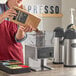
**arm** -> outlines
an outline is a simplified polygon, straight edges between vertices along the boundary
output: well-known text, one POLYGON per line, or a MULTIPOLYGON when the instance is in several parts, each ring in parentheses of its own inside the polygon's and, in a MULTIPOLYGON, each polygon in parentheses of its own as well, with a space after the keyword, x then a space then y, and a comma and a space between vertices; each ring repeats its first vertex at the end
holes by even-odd
POLYGON ((19 27, 16 34, 16 39, 19 40, 20 40, 24 38, 24 33, 25 35, 24 30, 25 29, 21 26, 19 26, 19 27))
POLYGON ((2 5, 1 3, 0 6, 0 23, 4 20, 2 12, 3 12, 2 5))
POLYGON ((16 34, 16 39, 19 40, 24 39, 26 33, 28 32, 32 32, 33 31, 33 27, 29 26, 23 27, 24 26, 19 26, 18 30, 16 34))
POLYGON ((4 20, 4 17, 2 13, 0 16, 0 22, 1 24, 4 20))

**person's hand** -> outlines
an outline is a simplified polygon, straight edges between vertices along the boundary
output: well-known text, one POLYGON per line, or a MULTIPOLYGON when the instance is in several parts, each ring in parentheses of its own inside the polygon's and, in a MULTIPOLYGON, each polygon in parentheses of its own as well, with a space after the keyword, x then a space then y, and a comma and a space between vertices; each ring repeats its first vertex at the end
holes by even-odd
POLYGON ((29 32, 31 32, 35 30, 32 26, 29 25, 25 27, 21 26, 20 25, 18 30, 21 31, 26 32, 24 33, 29 32))
POLYGON ((31 26, 27 25, 29 26, 23 27, 24 26, 19 26, 18 30, 16 34, 16 39, 20 40, 20 39, 24 38, 25 33, 34 31, 35 29, 31 26))
POLYGON ((24 9, 23 5, 20 5, 19 8, 24 9))
POLYGON ((14 9, 10 9, 6 11, 2 14, 2 16, 4 19, 7 18, 11 19, 18 14, 16 12, 14 9))

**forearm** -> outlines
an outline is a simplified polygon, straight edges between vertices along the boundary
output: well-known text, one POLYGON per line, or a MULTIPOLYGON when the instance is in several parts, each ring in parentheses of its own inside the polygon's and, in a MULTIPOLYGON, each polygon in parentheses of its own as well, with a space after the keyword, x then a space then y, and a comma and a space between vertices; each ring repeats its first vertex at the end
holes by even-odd
POLYGON ((19 30, 18 30, 16 34, 16 39, 19 40, 23 39, 25 34, 23 31, 19 30))
POLYGON ((4 20, 3 14, 1 14, 0 17, 0 22, 1 24, 4 20))
POLYGON ((19 40, 23 39, 25 37, 25 33, 28 32, 32 32, 33 31, 33 27, 29 26, 23 27, 24 26, 19 26, 19 27, 15 36, 16 39, 19 40))

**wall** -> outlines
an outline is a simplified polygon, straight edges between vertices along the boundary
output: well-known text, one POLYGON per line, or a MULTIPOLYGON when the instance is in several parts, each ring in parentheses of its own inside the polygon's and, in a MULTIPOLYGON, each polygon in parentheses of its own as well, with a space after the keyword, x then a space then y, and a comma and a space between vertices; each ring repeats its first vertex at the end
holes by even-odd
MULTIPOLYGON (((53 17, 55 18, 52 18, 48 17, 50 18, 46 17, 48 18, 45 17, 40 19, 42 19, 42 20, 39 26, 39 29, 47 31, 52 31, 55 27, 60 26, 61 28, 62 24, 62 22, 61 24, 62 20, 61 22, 62 18, 57 18, 53 17)), ((36 5, 46 5, 50 6, 54 5, 54 6, 58 5, 60 8, 60 14, 61 12, 61 5, 62 1, 61 3, 62 0, 23 0, 23 2, 24 6, 29 5, 33 5, 31 6, 36 5)))
POLYGON ((76 0, 62 0, 62 10, 63 16, 62 21, 62 25, 65 29, 71 22, 70 15, 70 9, 72 8, 76 8, 76 0))
POLYGON ((4 3, 8 0, 0 0, 0 3, 4 3))

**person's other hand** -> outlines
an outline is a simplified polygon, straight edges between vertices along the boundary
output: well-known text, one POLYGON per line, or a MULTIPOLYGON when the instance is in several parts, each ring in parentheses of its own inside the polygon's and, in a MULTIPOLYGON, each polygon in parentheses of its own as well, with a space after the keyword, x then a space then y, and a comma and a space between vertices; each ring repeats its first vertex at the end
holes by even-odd
POLYGON ((20 25, 18 30, 22 31, 26 33, 27 32, 31 32, 35 30, 32 26, 29 25, 25 27, 21 26, 20 25))
POLYGON ((14 9, 10 9, 6 11, 2 14, 3 19, 4 18, 8 18, 11 19, 18 14, 16 12, 14 9))
POLYGON ((16 34, 16 39, 18 39, 19 40, 24 38, 25 33, 35 31, 35 30, 32 26, 28 25, 27 26, 23 27, 25 26, 19 26, 18 30, 16 34))
POLYGON ((23 5, 20 5, 19 8, 24 9, 23 5))

